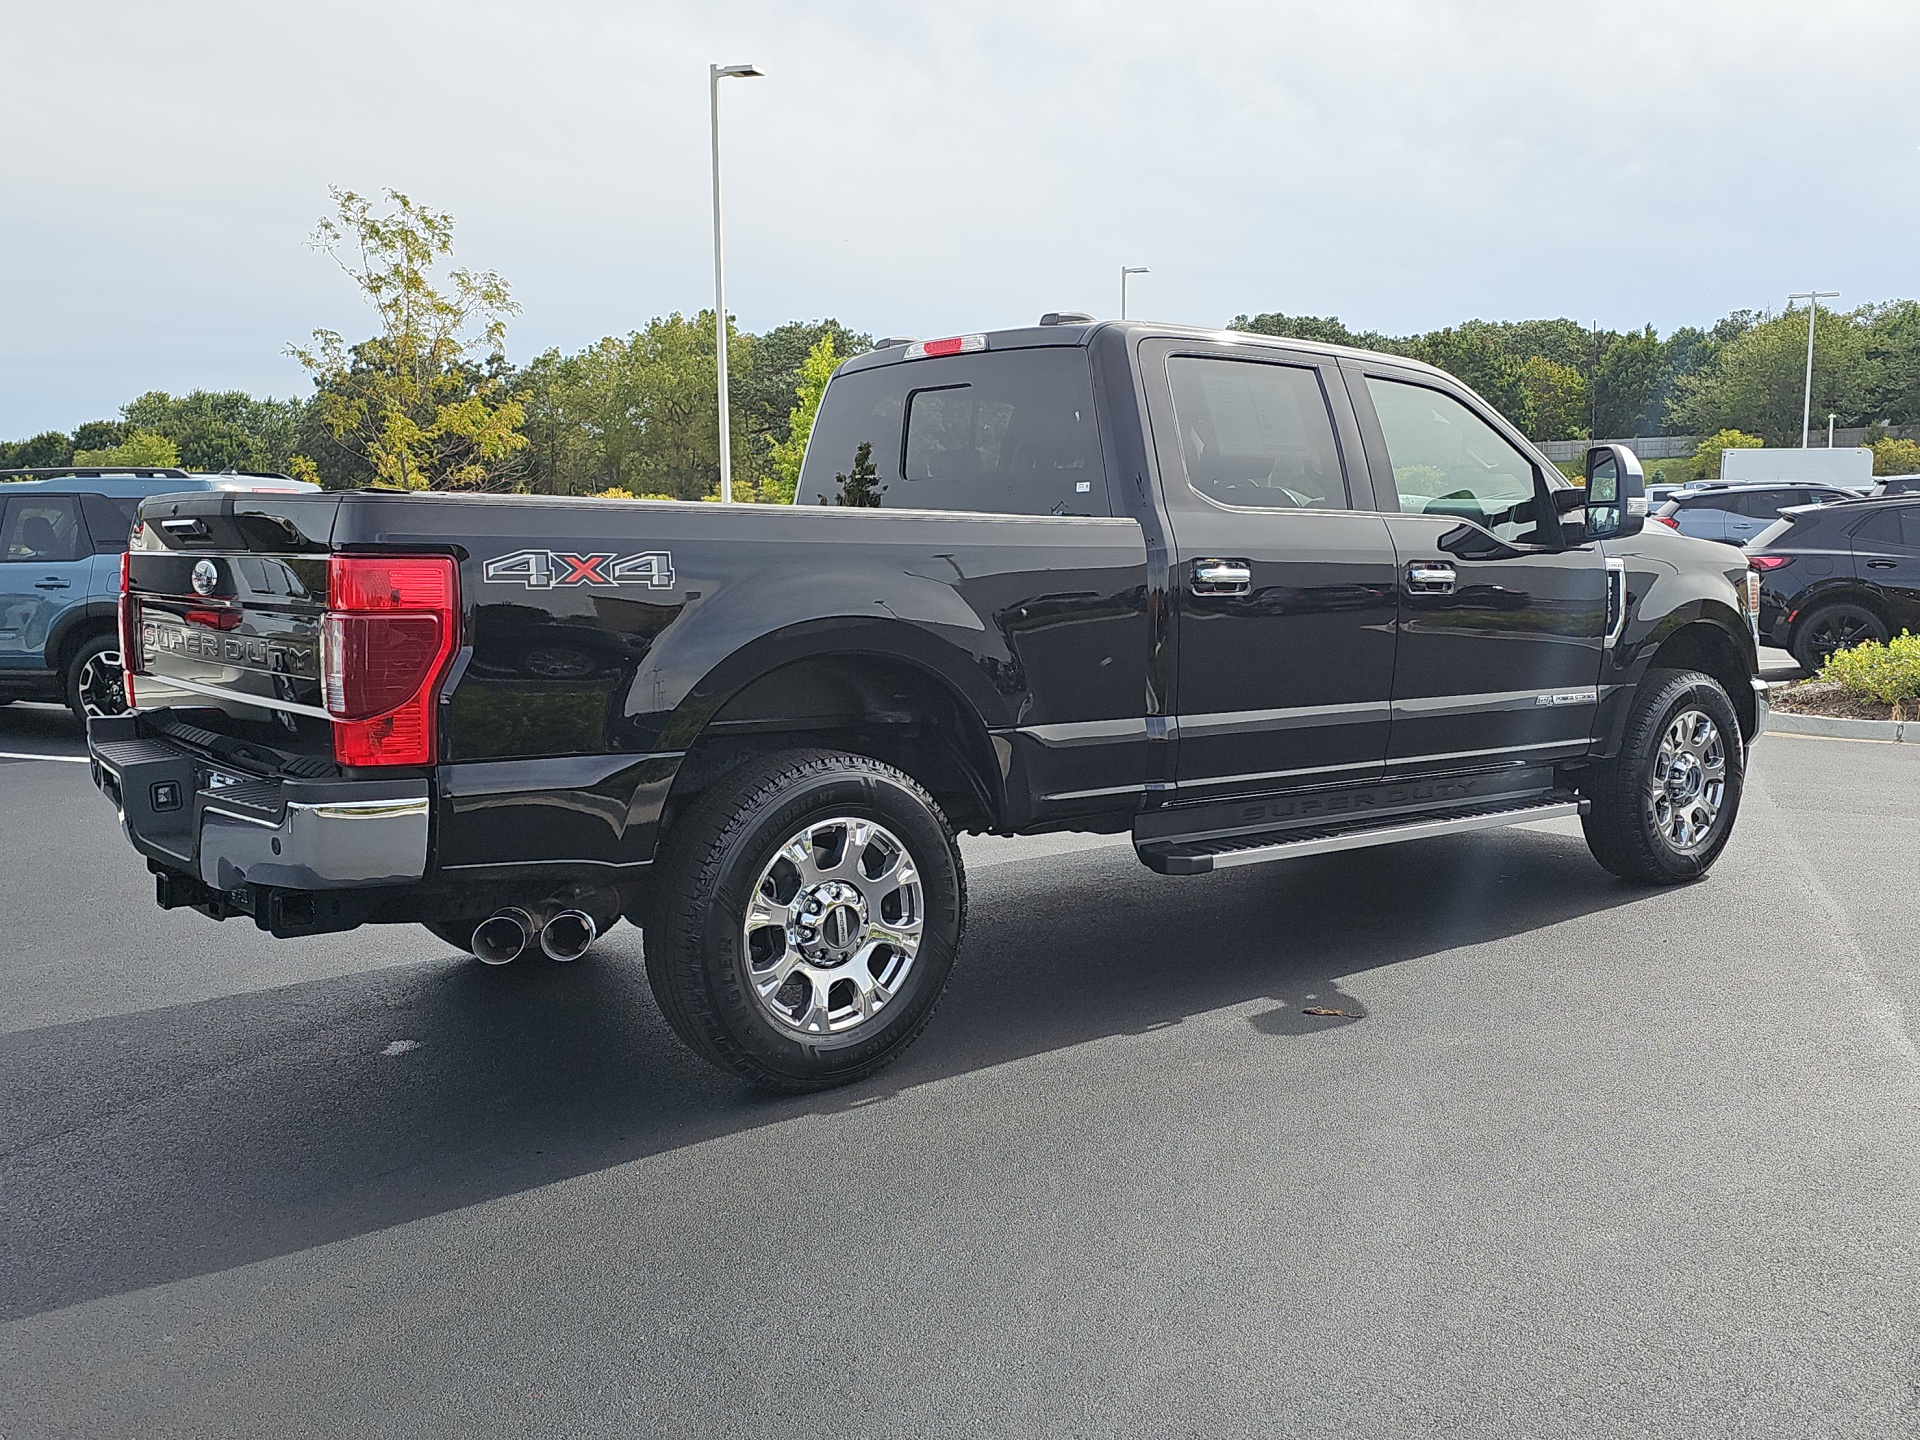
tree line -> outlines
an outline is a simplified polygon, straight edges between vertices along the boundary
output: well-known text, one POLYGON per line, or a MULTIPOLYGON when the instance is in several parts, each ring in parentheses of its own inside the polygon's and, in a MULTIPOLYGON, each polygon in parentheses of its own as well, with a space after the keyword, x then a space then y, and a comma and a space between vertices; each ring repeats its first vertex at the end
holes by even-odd
MULTIPOLYGON (((310 242, 339 266, 375 311, 376 333, 353 344, 325 329, 286 349, 313 377, 307 399, 259 399, 240 392, 142 393, 111 418, 0 445, 0 468, 77 464, 160 465, 284 473, 341 488, 371 485, 713 499, 719 475, 713 311, 668 315, 570 354, 551 349, 518 366, 505 359, 507 322, 520 310, 500 275, 453 265, 453 218, 391 190, 379 202, 339 188, 310 242)), ((1799 441, 1807 314, 1745 310, 1700 329, 1603 331, 1566 319, 1466 323, 1414 336, 1352 331, 1333 316, 1239 315, 1231 328, 1409 355, 1457 375, 1539 441, 1701 433, 1724 445, 1799 441)), ((841 361, 870 348, 870 337, 831 319, 793 321, 756 335, 729 328, 730 413, 736 498, 791 500, 812 418, 828 376, 841 361)), ((1813 412, 1848 426, 1920 424, 1920 303, 1898 300, 1820 314, 1815 333, 1813 412)))
MULTIPOLYGON (((1706 328, 1683 326, 1662 339, 1652 325, 1628 332, 1593 329, 1568 318, 1500 323, 1476 320, 1415 336, 1351 331, 1336 318, 1272 313, 1237 317, 1231 328, 1389 352, 1428 362, 1463 379, 1537 441, 1741 431, 1777 446, 1800 443, 1808 319, 1804 308, 1782 313, 1739 310, 1706 328)), ((1900 300, 1820 313, 1814 332, 1813 413, 1823 427, 1830 413, 1840 427, 1920 423, 1920 303, 1900 300)))

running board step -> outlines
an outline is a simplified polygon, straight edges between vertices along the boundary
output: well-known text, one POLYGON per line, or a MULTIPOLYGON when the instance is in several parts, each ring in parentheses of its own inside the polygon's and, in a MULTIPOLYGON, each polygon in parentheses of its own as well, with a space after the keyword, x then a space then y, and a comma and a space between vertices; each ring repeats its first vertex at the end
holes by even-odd
POLYGON ((1557 799, 1514 807, 1416 819, 1368 827, 1278 834, 1274 832, 1194 840, 1163 840, 1137 846, 1139 857, 1148 867, 1167 875, 1203 874, 1220 869, 1451 834, 1582 815, 1589 805, 1585 799, 1557 799))

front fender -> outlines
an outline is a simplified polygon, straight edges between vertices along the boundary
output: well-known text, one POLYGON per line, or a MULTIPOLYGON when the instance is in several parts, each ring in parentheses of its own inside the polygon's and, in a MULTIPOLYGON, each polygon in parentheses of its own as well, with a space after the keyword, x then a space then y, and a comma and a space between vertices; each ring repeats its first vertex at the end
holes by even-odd
POLYGON ((1744 556, 1723 545, 1670 534, 1658 535, 1645 531, 1644 542, 1609 548, 1609 557, 1621 559, 1625 568, 1627 620, 1621 636, 1603 665, 1600 711, 1596 718, 1596 755, 1603 758, 1617 752, 1633 697, 1648 671, 1664 663, 1661 656, 1683 633, 1698 634, 1689 627, 1708 626, 1724 640, 1740 673, 1731 697, 1737 708, 1751 703, 1751 681, 1759 672, 1757 644, 1740 596, 1746 568, 1744 556))

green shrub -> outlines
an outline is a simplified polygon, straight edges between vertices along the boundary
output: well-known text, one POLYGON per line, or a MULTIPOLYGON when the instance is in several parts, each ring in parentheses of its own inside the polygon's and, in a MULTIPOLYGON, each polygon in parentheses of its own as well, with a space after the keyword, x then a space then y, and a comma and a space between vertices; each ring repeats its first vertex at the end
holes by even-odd
POLYGON ((1818 679, 1836 683, 1852 694, 1894 707, 1896 718, 1906 718, 1906 713, 1920 697, 1920 636, 1904 633, 1884 644, 1868 642, 1836 652, 1825 662, 1818 679))
POLYGON ((1697 464, 1695 479, 1720 479, 1722 452, 1729 449, 1764 448, 1766 442, 1761 437, 1745 433, 1736 429, 1723 429, 1701 440, 1696 448, 1695 457, 1697 464))
POLYGON ((1873 475, 1878 476, 1908 475, 1920 473, 1920 444, 1908 439, 1882 438, 1872 444, 1873 462, 1873 475))
POLYGON ((181 463, 180 451, 172 440, 153 431, 135 429, 117 445, 104 449, 76 451, 73 463, 82 466, 178 467, 181 463))

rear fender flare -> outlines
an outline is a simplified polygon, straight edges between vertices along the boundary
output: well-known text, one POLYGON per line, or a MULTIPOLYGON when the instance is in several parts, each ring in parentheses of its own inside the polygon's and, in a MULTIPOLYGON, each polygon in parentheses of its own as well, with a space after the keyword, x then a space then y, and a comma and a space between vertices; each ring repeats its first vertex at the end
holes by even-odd
POLYGON ((1798 638, 1798 630, 1808 614, 1825 604, 1839 603, 1857 605, 1874 613, 1888 626, 1890 634, 1898 632, 1898 623, 1891 608, 1872 586, 1852 576, 1835 576, 1807 588, 1801 596, 1788 630, 1789 645, 1798 638))
POLYGON ((95 634, 117 635, 118 608, 117 601, 90 599, 69 607, 57 617, 50 631, 44 654, 48 668, 62 675, 81 645, 95 634))
POLYGON ((695 606, 667 631, 641 664, 625 698, 625 721, 640 732, 658 728, 648 747, 668 752, 689 748, 713 715, 744 688, 782 666, 810 658, 867 654, 910 663, 944 681, 989 731, 1014 724, 1023 694, 1006 694, 997 689, 989 672, 1012 673, 1005 642, 949 586, 921 577, 849 567, 825 570, 791 567, 719 593, 711 604, 695 606), (871 596, 859 610, 848 605, 848 596, 871 596), (784 617, 777 628, 768 628, 772 616, 784 617))

